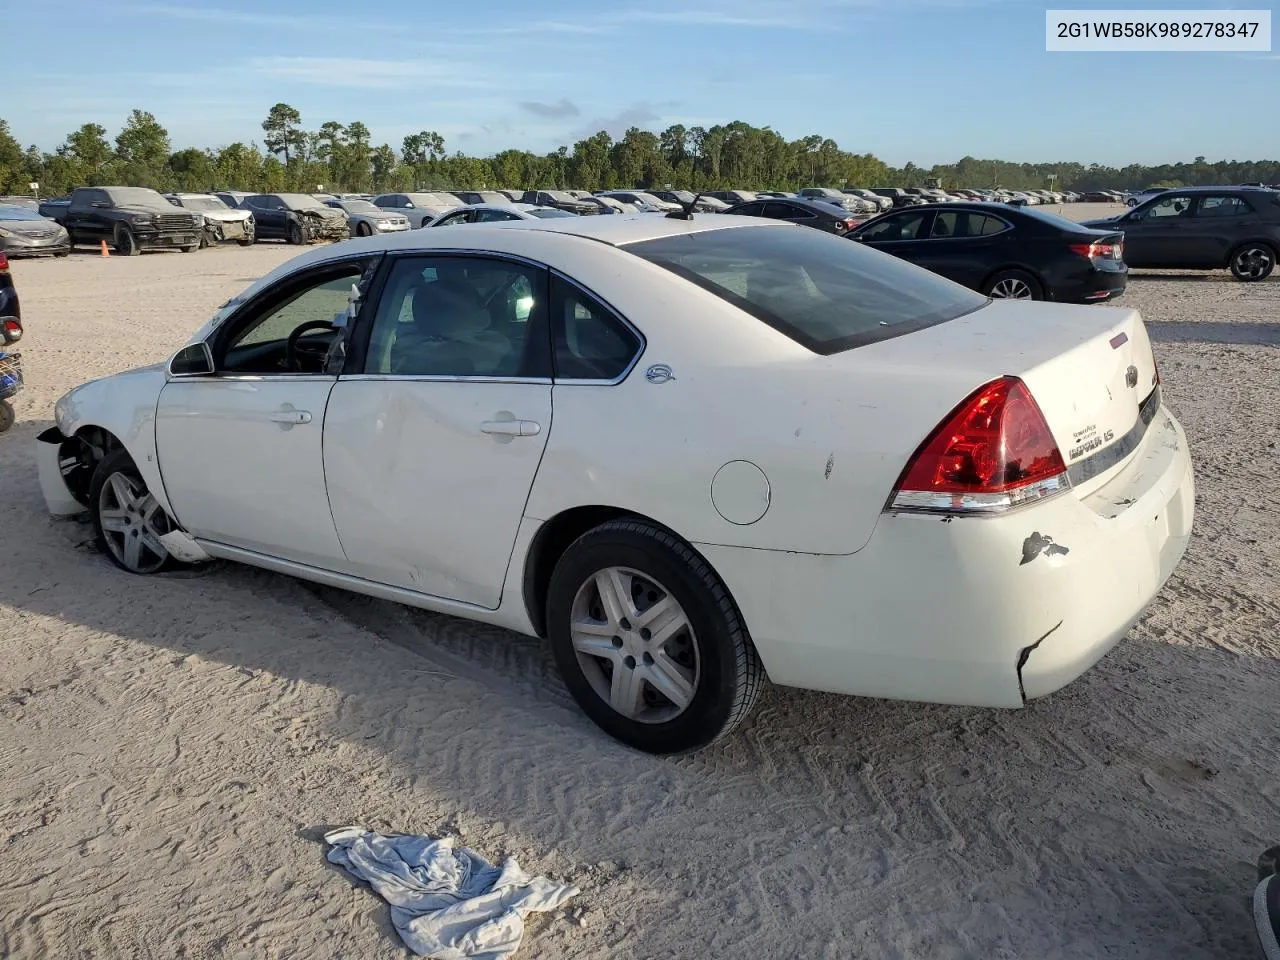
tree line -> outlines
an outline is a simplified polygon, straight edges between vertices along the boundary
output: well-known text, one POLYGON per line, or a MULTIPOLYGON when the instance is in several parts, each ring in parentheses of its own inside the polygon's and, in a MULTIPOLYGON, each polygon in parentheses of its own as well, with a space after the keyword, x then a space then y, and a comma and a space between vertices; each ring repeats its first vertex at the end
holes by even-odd
POLYGON ((953 164, 892 167, 871 154, 844 150, 833 140, 816 134, 790 142, 770 127, 756 127, 740 121, 710 127, 673 125, 658 133, 632 127, 616 141, 605 130, 545 155, 511 148, 485 158, 447 151, 442 135, 427 129, 403 138, 399 151, 385 143, 374 146, 366 124, 328 121, 309 131, 295 107, 277 102, 262 123, 262 144, 239 142, 216 148, 172 150, 168 133, 151 112, 135 109, 112 141, 103 125, 86 122, 52 152, 23 148, 0 118, 0 193, 28 193, 28 182, 38 182, 41 196, 60 195, 77 186, 117 184, 186 191, 233 189, 267 192, 377 192, 463 188, 660 188, 667 184, 686 189, 797 189, 807 186, 925 186, 936 177, 946 187, 1053 188, 1083 190, 1280 181, 1280 161, 1208 161, 1201 155, 1189 163, 1116 167, 1068 162, 1030 164, 965 157, 953 164))

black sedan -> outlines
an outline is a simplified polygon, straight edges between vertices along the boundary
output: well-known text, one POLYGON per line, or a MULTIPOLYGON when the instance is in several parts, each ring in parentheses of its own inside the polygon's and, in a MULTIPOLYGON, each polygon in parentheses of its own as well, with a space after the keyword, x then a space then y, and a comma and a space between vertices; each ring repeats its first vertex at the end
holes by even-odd
POLYGON ((850 238, 916 264, 994 298, 1028 299, 1078 303, 1107 301, 1122 294, 1126 286, 1127 267, 1123 257, 1125 236, 1117 229, 1092 229, 1058 216, 1023 207, 983 203, 928 204, 868 220, 851 233, 850 238))
POLYGON ((750 216, 789 221, 844 236, 860 223, 844 208, 831 203, 797 198, 762 198, 733 205, 721 212, 725 214, 750 216))
POLYGON ((1124 231, 1126 242, 1126 260, 1132 268, 1228 269, 1241 281, 1261 281, 1271 274, 1280 255, 1280 192, 1262 188, 1240 187, 1199 187, 1170 189, 1150 199, 1128 213, 1108 219, 1086 222, 1092 228, 1124 231))
POLYGON ((54 220, 42 216, 36 211, 26 206, 10 205, 0 205, 0 249, 10 257, 51 255, 58 256, 67 256, 70 251, 70 239, 66 229, 54 220))
POLYGON ((349 218, 343 210, 330 208, 310 194, 281 193, 249 195, 242 200, 240 206, 251 211, 255 220, 255 235, 257 239, 282 239, 291 244, 308 244, 320 240, 342 241, 349 236, 349 218))

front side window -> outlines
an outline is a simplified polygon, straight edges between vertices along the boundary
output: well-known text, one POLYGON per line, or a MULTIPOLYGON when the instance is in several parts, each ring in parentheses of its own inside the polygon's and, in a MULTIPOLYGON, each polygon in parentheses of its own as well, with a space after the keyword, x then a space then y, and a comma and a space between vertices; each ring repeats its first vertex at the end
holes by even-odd
POLYGON ((913 240, 917 239, 922 225, 927 216, 927 213, 907 213, 887 217, 867 227, 865 231, 858 235, 859 239, 869 242, 888 242, 913 240))
POLYGON ((1191 198, 1187 196, 1170 196, 1155 203, 1146 209, 1142 215, 1142 219, 1157 220, 1172 217, 1188 215, 1191 205, 1191 198))
POLYGON ((550 375, 549 341, 545 331, 547 275, 540 267, 485 257, 403 257, 393 267, 374 317, 365 373, 396 376, 542 378, 550 375))
POLYGON ((472 211, 464 210, 444 217, 436 226, 446 226, 462 224, 468 222, 472 216, 472 211))
POLYGON ((361 280, 363 263, 338 265, 312 281, 275 297, 270 296, 259 306, 249 305, 244 316, 236 315, 227 326, 229 337, 222 346, 217 370, 234 373, 275 374, 319 373, 324 369, 324 360, 335 339, 333 323, 336 316, 347 310, 351 288, 361 280))
POLYGON ((552 330, 555 358, 555 376, 557 380, 615 380, 629 369, 642 346, 638 335, 597 299, 559 276, 552 279, 552 330))
POLYGON ((476 212, 475 222, 496 222, 520 219, 513 214, 497 210, 481 210, 476 212))
POLYGON ((816 353, 828 354, 908 333, 951 320, 985 306, 988 298, 904 261, 825 231, 790 229, 764 225, 701 231, 627 244, 623 248, 713 293, 816 353))

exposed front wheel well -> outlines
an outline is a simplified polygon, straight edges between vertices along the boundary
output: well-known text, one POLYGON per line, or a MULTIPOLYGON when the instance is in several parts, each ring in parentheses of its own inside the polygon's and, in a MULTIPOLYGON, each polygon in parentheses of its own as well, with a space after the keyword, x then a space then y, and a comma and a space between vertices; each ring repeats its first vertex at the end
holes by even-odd
POLYGON ((108 430, 95 426, 84 426, 62 443, 59 459, 63 462, 63 478, 71 495, 80 503, 87 506, 90 500, 90 489, 94 473, 99 463, 114 451, 125 449, 120 440, 108 430), (76 462, 70 462, 74 456, 76 462))

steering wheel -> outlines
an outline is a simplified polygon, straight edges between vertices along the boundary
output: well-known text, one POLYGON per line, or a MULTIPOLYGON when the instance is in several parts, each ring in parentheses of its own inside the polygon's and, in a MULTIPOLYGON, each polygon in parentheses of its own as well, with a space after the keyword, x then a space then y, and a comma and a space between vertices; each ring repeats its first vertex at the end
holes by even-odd
POLYGON ((303 360, 313 360, 322 365, 332 345, 332 341, 301 343, 300 339, 304 334, 316 330, 324 329, 336 332, 338 328, 330 321, 324 320, 307 321, 295 328, 290 334, 286 343, 286 367, 294 372, 308 372, 303 370, 303 360))

